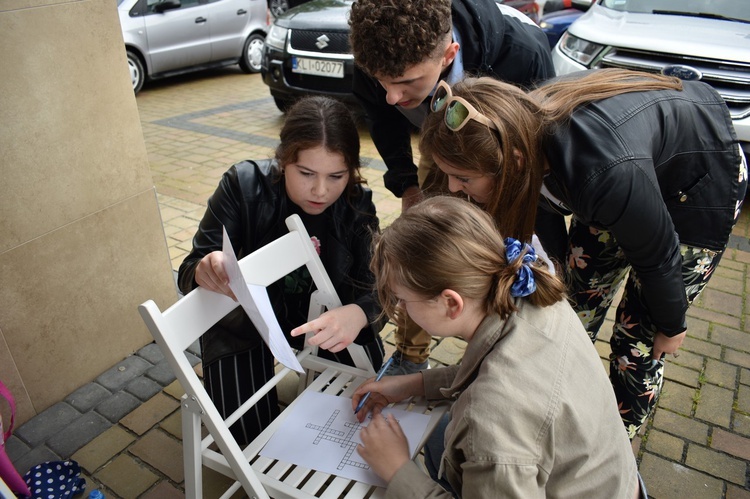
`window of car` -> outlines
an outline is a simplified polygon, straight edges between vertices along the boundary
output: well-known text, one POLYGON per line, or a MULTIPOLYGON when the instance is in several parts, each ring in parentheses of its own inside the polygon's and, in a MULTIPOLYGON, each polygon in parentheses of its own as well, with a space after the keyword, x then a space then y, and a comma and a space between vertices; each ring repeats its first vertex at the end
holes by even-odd
POLYGON ((178 6, 168 10, 180 9, 184 9, 196 6, 205 3, 204 0, 146 0, 146 13, 150 14, 159 12, 158 5, 166 3, 174 3, 178 4, 178 6))
POLYGON ((628 0, 603 0, 602 5, 607 8, 618 11, 637 13, 676 15, 722 19, 746 22, 750 22, 750 11, 747 0, 628 0))

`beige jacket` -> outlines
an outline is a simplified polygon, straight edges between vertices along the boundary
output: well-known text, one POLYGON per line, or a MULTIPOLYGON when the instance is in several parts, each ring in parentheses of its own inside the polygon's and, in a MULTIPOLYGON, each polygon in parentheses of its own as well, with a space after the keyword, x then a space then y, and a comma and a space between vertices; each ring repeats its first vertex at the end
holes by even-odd
MULTIPOLYGON (((460 365, 422 371, 427 398, 454 400, 445 434, 446 450, 442 457, 441 472, 459 496, 470 499, 515 497, 524 498, 549 497, 572 498, 633 498, 637 481, 636 464, 626 432, 620 418, 612 387, 597 353, 574 311, 565 301, 540 309, 519 298, 516 303, 520 310, 504 322, 494 315, 485 319, 470 342, 460 365)), ((411 461, 399 470, 389 485, 386 497, 413 498, 452 497, 411 461)))

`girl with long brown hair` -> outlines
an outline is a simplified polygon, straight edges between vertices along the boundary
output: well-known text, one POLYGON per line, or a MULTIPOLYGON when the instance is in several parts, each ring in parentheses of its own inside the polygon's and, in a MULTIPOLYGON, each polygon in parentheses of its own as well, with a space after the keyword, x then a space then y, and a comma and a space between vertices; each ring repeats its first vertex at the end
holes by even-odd
POLYGON ((611 339, 610 375, 628 433, 632 439, 656 403, 663 380, 664 354, 676 353, 686 335, 686 310, 704 287, 719 261, 740 211, 747 183, 747 167, 725 103, 709 85, 644 73, 613 69, 584 72, 554 81, 529 92, 486 78, 469 78, 451 88, 443 83, 433 96, 431 113, 423 128, 419 149, 434 160, 444 190, 467 195, 491 214, 504 234, 528 241, 536 231, 546 250, 567 272, 568 293, 593 342, 622 281, 628 278, 611 339), (540 224, 540 212, 555 224, 540 224), (570 215, 570 226, 566 228, 564 217, 570 215))
MULTIPOLYGON (((300 348, 306 332, 315 332, 309 343, 320 347, 322 356, 352 365, 352 360, 345 347, 355 341, 363 347, 376 370, 382 363, 384 349, 378 333, 382 327, 381 309, 372 291, 374 279, 369 269, 372 237, 379 227, 371 190, 365 187, 360 172, 360 141, 353 117, 345 105, 331 98, 317 96, 301 99, 288 111, 274 159, 246 160, 233 165, 222 177, 195 234, 192 249, 179 268, 178 285, 185 294, 198 286, 235 298, 229 286, 222 251, 222 228, 226 228, 238 260, 287 233, 284 220, 293 213, 300 216, 343 304, 308 323, 307 319, 314 283, 304 266, 268 287, 269 296, 282 329, 293 347, 300 348)), ((274 358, 242 307, 238 307, 218 323, 202 338, 201 349, 206 390, 225 419, 252 394, 257 392, 274 374, 274 358)), ((273 390, 229 429, 240 443, 249 443, 280 413, 277 392, 273 390)))

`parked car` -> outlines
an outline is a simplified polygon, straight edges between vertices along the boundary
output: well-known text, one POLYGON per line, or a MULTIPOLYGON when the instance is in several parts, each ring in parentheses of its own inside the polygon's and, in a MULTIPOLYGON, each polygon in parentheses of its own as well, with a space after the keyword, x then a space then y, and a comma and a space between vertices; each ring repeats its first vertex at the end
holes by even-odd
POLYGON ((540 9, 538 4, 536 1, 522 0, 496 0, 497 3, 506 5, 515 9, 521 12, 531 19, 533 22, 538 24, 540 17, 540 9))
POLYGON ((118 10, 134 92, 138 92, 146 80, 166 77, 187 72, 239 63, 243 72, 252 73, 260 71, 264 42, 268 26, 266 0, 117 0, 118 10))
MULTIPOLYGON (((353 67, 353 57, 350 51, 348 36, 349 32, 348 15, 353 0, 312 0, 288 11, 277 18, 270 29, 265 44, 261 73, 278 108, 283 112, 300 96, 315 94, 329 95, 344 101, 359 109, 358 103, 351 92, 353 67)), ((515 8, 510 10, 520 17, 519 11, 534 16, 538 15, 538 6, 534 0, 514 0, 510 1, 496 0, 498 4, 507 4, 515 8)))
POLYGON ((555 46, 559 39, 569 26, 585 12, 592 4, 591 0, 548 0, 544 5, 544 12, 538 23, 547 36, 551 49, 555 46))
POLYGON ((594 0, 546 0, 543 5, 542 14, 543 15, 562 10, 572 8, 578 8, 583 4, 584 10, 587 9, 594 0))
POLYGON ((551 49, 554 48, 562 35, 574 21, 578 19, 584 12, 574 8, 568 8, 561 10, 553 11, 543 15, 540 19, 539 25, 547 37, 551 49))
POLYGON ((750 10, 746 0, 696 0, 689 2, 682 0, 599 0, 569 27, 553 50, 553 61, 558 75, 594 68, 614 67, 646 71, 674 76, 687 80, 701 80, 713 86, 726 101, 746 157, 750 156, 750 42, 750 10))
POLYGON ((286 12, 288 10, 302 4, 310 0, 268 0, 268 5, 271 15, 275 18, 286 12))

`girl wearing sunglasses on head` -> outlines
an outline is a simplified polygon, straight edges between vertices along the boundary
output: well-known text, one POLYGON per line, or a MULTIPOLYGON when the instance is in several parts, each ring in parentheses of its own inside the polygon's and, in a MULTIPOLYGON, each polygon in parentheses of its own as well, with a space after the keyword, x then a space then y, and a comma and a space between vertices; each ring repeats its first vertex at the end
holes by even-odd
POLYGON ((686 335, 686 310, 704 287, 719 262, 740 211, 747 183, 747 167, 725 102, 708 84, 624 70, 610 69, 583 72, 554 81, 529 92, 486 78, 469 78, 451 88, 441 84, 432 101, 431 113, 424 125, 420 143, 421 153, 433 157, 443 189, 467 195, 493 216, 503 234, 527 241, 535 230, 548 253, 564 268, 570 298, 593 342, 620 285, 627 277, 624 295, 619 304, 611 339, 610 376, 625 426, 632 440, 656 403, 662 385, 665 353, 676 353, 686 335), (539 211, 556 220, 556 225, 534 225, 539 211), (568 228, 565 224, 566 215, 572 215, 568 228))
POLYGON ((357 415, 361 422, 370 411, 374 418, 362 432, 359 453, 389 485, 386 497, 421 498, 453 497, 475 498, 607 498, 632 499, 639 496, 635 458, 621 425, 612 391, 598 355, 565 297, 563 283, 548 270, 531 246, 511 238, 503 239, 489 215, 466 201, 438 195, 415 205, 389 225, 377 243, 371 265, 384 311, 398 323, 408 316, 434 337, 461 337, 468 343, 461 364, 366 382, 353 393, 352 408, 370 391, 371 395, 357 415), (411 396, 425 396, 431 400, 452 401, 450 413, 441 421, 425 445, 425 463, 429 478, 409 458, 408 447, 398 422, 379 414, 388 403, 401 401, 411 396))

